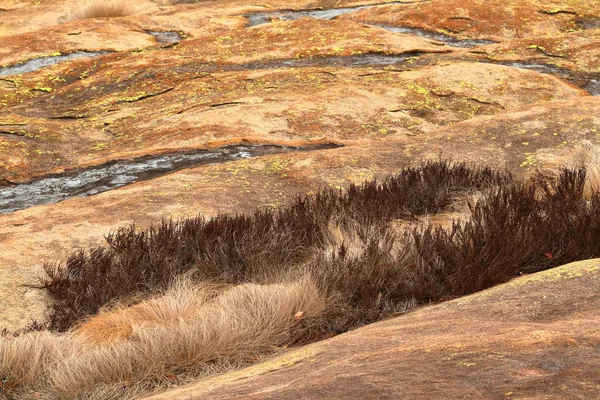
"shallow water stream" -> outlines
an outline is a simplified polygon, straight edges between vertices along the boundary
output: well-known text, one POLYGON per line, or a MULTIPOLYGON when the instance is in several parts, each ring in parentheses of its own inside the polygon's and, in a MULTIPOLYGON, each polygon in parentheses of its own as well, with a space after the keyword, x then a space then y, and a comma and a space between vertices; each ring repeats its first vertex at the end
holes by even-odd
POLYGON ((87 196, 96 194, 137 182, 153 178, 187 168, 210 164, 220 163, 259 156, 298 151, 305 151, 329 149, 340 147, 333 144, 322 144, 302 147, 291 147, 270 145, 260 146, 231 146, 217 149, 144 157, 138 159, 113 161, 103 165, 74 171, 63 174, 45 177, 28 183, 0 187, 0 215, 38 205, 56 203, 70 198, 87 196))
POLYGON ((428 31, 423 29, 411 27, 400 27, 378 24, 372 26, 377 26, 390 31, 399 33, 408 34, 438 41, 453 47, 470 48, 482 45, 497 43, 489 40, 477 39, 459 39, 452 36, 440 33, 428 31))
MULTIPOLYGON (((395 4, 412 4, 416 2, 390 2, 363 6, 328 9, 304 10, 283 10, 271 12, 264 12, 247 14, 246 17, 249 21, 248 26, 250 27, 268 23, 273 20, 282 20, 287 21, 296 20, 307 17, 328 20, 334 19, 342 15, 364 9, 395 4)), ((390 31, 399 33, 410 34, 442 42, 450 46, 457 47, 475 47, 481 45, 494 43, 493 41, 485 40, 458 39, 451 36, 429 31, 423 29, 408 27, 399 27, 377 24, 369 24, 367 25, 377 26, 390 31)))
POLYGON ((30 72, 59 63, 63 61, 79 58, 88 57, 97 57, 108 53, 106 52, 97 52, 80 51, 72 53, 55 56, 50 56, 37 58, 21 63, 0 68, 0 76, 7 76, 21 74, 30 72))
POLYGON ((320 19, 330 20, 342 15, 364 9, 394 4, 410 4, 412 3, 393 2, 388 3, 351 7, 324 9, 302 10, 283 10, 271 12, 261 12, 248 14, 246 17, 249 21, 248 26, 250 27, 268 23, 275 19, 285 20, 286 21, 297 20, 302 18, 309 17, 320 19))
POLYGON ((556 76, 568 81, 577 86, 587 91, 594 96, 600 96, 600 74, 590 74, 574 72, 567 69, 547 64, 515 62, 502 62, 500 64, 517 68, 527 69, 556 76))
MULTIPOLYGON (((257 63, 248 65, 250 69, 256 69, 274 67, 293 67, 331 65, 353 66, 378 65, 389 65, 401 62, 418 54, 413 53, 409 56, 401 55, 389 55, 367 54, 349 57, 327 57, 304 60, 285 60, 276 65, 265 63, 257 63)), ((282 10, 278 11, 254 13, 245 15, 249 22, 248 26, 254 26, 268 23, 273 20, 295 20, 306 17, 330 20, 342 15, 364 9, 395 4, 411 4, 400 2, 389 2, 362 6, 330 9, 302 10, 282 10)), ((570 71, 566 69, 544 64, 514 62, 501 64, 518 68, 528 69, 557 76, 570 82, 586 90, 595 96, 600 95, 600 74, 589 74, 570 71)), ((412 27, 401 27, 377 24, 370 24, 390 31, 404 34, 408 34, 441 42, 447 45, 455 47, 468 48, 495 43, 489 40, 471 39, 459 39, 449 35, 412 27)), ((581 29, 595 29, 600 27, 600 20, 594 19, 579 22, 581 29)))
POLYGON ((158 43, 165 44, 170 44, 179 43, 184 38, 181 33, 174 31, 147 31, 147 33, 155 38, 158 43))
POLYGON ((334 66, 352 67, 375 66, 384 66, 397 64, 418 56, 423 53, 410 52, 399 54, 392 54, 370 53, 348 56, 331 56, 315 57, 300 59, 287 59, 255 62, 228 66, 221 69, 240 70, 259 70, 264 69, 287 68, 319 67, 334 66))
MULTIPOLYGON (((110 53, 107 51, 78 51, 72 53, 41 57, 32 59, 25 62, 11 65, 0 68, 0 76, 8 76, 32 72, 61 62, 74 59, 87 57, 92 58, 110 53)), ((147 33, 155 38, 158 43, 165 44, 175 44, 184 39, 181 33, 174 31, 147 31, 147 33)))

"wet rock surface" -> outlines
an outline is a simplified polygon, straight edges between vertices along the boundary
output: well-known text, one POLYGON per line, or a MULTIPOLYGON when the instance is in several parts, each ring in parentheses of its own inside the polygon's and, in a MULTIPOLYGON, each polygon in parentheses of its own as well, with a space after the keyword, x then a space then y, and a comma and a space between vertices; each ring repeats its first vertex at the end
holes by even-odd
POLYGON ((246 15, 249 27, 269 23, 275 20, 286 20, 284 21, 296 20, 304 18, 312 18, 328 20, 334 19, 342 15, 361 10, 379 7, 385 5, 408 4, 413 4, 413 1, 397 2, 392 1, 365 5, 358 5, 346 7, 324 8, 304 10, 283 10, 271 12, 260 12, 250 13, 246 15))
MULTIPOLYGON (((342 187, 395 172, 402 167, 441 157, 507 168, 522 177, 584 139, 599 143, 600 117, 600 76, 599 9, 596 1, 522 0, 433 0, 426 2, 297 1, 269 0, 256 4, 240 0, 189 2, 141 2, 127 17, 74 19, 81 4, 75 1, 42 2, 11 0, 0 5, 0 67, 41 66, 46 58, 93 54, 27 70, 0 68, 0 191, 63 176, 75 177, 100 167, 160 158, 166 154, 193 154, 199 150, 213 152, 227 146, 268 146, 309 147, 310 151, 268 154, 211 165, 185 165, 183 169, 171 167, 152 178, 129 184, 126 169, 116 168, 110 180, 128 184, 100 193, 0 215, 0 328, 15 330, 45 316, 45 294, 36 287, 44 262, 60 262, 77 248, 101 243, 108 232, 133 222, 142 227, 169 218, 224 212, 249 212, 258 207, 279 207, 300 194, 315 193, 320 187, 342 187), (344 146, 323 151, 318 144, 335 143, 344 146)), ((574 361, 570 370, 533 357, 543 379, 526 381, 548 398, 562 384, 573 390, 566 398, 586 397, 586 389, 578 383, 590 377, 574 361)), ((451 360, 457 373, 446 378, 460 380, 473 362, 485 366, 483 346, 470 348, 477 360, 451 360)), ((433 362, 426 351, 410 351, 405 365, 433 362)), ((253 391, 254 379, 245 387, 232 388, 228 395, 262 397, 253 391)), ((481 398, 506 395, 471 387, 473 396, 481 398)), ((356 384, 328 382, 346 390, 339 393, 349 397, 356 384)), ((503 333, 483 324, 480 331, 503 340, 503 333)), ((323 360, 342 359, 341 351, 334 347, 323 360)), ((390 375, 381 374, 365 382, 389 382, 390 375)), ((556 331, 552 339, 564 344, 568 334, 556 331)), ((449 348, 457 344, 447 338, 434 340, 449 348)), ((280 389, 292 398, 302 392, 280 389)), ((397 365, 384 356, 382 365, 397 365)), ((274 376, 285 381, 287 374, 278 372, 274 376)), ((577 320, 565 315, 565 325, 577 320)), ((366 338, 378 332, 365 330, 366 338)), ((586 342, 583 334, 573 340, 586 342)), ((428 319, 426 310, 418 318, 428 319)))
POLYGON ((14 65, 12 65, 0 68, 0 76, 7 76, 23 74, 30 72, 65 61, 78 58, 87 57, 96 57, 107 53, 105 52, 95 52, 79 51, 68 54, 60 54, 44 57, 36 58, 26 62, 14 65))
MULTIPOLYGON (((245 141, 266 144, 298 145, 315 141, 336 141, 344 145, 353 140, 383 140, 427 133, 439 127, 481 115, 513 110, 531 102, 578 98, 586 93, 551 75, 491 64, 466 62, 438 63, 412 69, 412 63, 419 63, 418 57, 403 62, 399 69, 376 65, 285 67, 287 59, 281 61, 281 68, 234 71, 209 72, 202 66, 161 67, 137 66, 130 66, 130 74, 106 86, 100 85, 111 71, 105 67, 85 80, 54 89, 46 95, 36 95, 32 99, 19 101, 1 120, 3 145, 0 150, 6 161, 0 177, 12 182, 22 182, 49 171, 70 170, 132 155, 149 154, 160 149, 178 150, 197 147, 203 148, 245 141)), ((128 65, 128 59, 122 61, 120 55, 107 55, 93 67, 98 68, 116 56, 115 63, 128 65)), ((314 61, 321 63, 328 60, 319 57, 314 61)))
POLYGON ((10 185, 6 187, 0 187, 0 214, 11 212, 42 204, 51 204, 75 197, 90 196, 137 182, 154 178, 167 173, 172 173, 185 168, 189 168, 205 164, 214 164, 265 155, 291 152, 308 151, 338 147, 332 144, 323 144, 302 147, 268 146, 231 146, 215 149, 211 151, 201 150, 184 153, 149 156, 131 160, 110 162, 104 165, 74 171, 70 173, 46 177, 27 183, 10 185))
POLYGON ((184 36, 178 32, 172 31, 167 31, 163 32, 159 31, 148 31, 149 34, 155 37, 158 43, 168 44, 172 44, 177 43, 184 39, 184 36))

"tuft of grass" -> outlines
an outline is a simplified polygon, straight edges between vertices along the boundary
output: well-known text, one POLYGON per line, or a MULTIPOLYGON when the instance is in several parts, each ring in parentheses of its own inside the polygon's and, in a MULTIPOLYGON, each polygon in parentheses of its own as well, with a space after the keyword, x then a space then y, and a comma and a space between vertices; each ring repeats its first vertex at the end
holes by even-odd
POLYGON ((127 16, 135 13, 135 6, 131 1, 123 0, 94 0, 90 1, 87 1, 83 7, 73 13, 72 19, 103 18, 114 18, 127 16))
POLYGON ((56 359, 67 356, 72 352, 76 352, 83 348, 83 341, 67 341, 65 336, 47 331, 40 331, 27 333, 17 337, 5 337, 0 343, 0 380, 3 393, 11 398, 18 398, 35 387, 46 382, 46 378, 51 371, 56 359))
POLYGON ((543 167, 536 170, 533 179, 544 185, 546 185, 556 180, 565 168, 574 169, 586 169, 586 180, 584 188, 584 195, 589 198, 594 193, 600 191, 600 148, 588 140, 582 140, 572 148, 568 150, 565 154, 557 156, 545 163, 543 167))
POLYGON ((11 398, 74 399, 113 399, 131 396, 153 387, 172 384, 178 375, 199 375, 252 362, 280 347, 294 342, 311 319, 321 313, 326 301, 312 281, 305 278, 293 282, 268 285, 247 283, 228 288, 210 285, 194 285, 188 282, 180 283, 169 289, 165 294, 134 307, 100 314, 67 333, 36 332, 8 339, 0 344, 0 374, 7 383, 3 388, 11 398))
POLYGON ((213 285, 206 283, 193 285, 187 280, 178 279, 176 283, 160 296, 144 301, 129 307, 121 304, 109 308, 90 318, 83 321, 74 328, 74 334, 79 335, 96 344, 106 344, 129 338, 133 335, 135 328, 140 325, 172 325, 181 320, 189 320, 196 316, 199 310, 217 295, 226 286, 220 285, 213 285))

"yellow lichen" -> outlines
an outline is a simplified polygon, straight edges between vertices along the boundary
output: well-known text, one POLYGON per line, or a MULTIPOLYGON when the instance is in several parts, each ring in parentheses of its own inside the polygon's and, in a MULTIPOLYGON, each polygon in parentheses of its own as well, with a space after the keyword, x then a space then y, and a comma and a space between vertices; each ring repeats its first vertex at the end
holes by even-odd
POLYGON ((466 367, 475 366, 476 364, 477 363, 467 362, 461 362, 463 361, 459 362, 458 361, 457 365, 466 367))
POLYGON ((106 149, 108 147, 108 143, 98 142, 91 148, 94 150, 98 151, 106 149))
POLYGON ((266 169, 269 173, 278 173, 285 169, 287 169, 290 165, 292 161, 293 160, 281 158, 277 158, 267 162, 266 169))
POLYGON ((426 96, 429 95, 430 91, 425 87, 421 85, 414 83, 408 85, 408 88, 415 92, 426 96))
POLYGON ((526 156, 525 159, 520 165, 521 168, 526 167, 531 167, 537 164, 537 160, 534 154, 532 153, 525 153, 526 156))
POLYGON ((546 48, 545 47, 533 44, 527 47, 530 49, 536 49, 541 51, 544 52, 546 51, 546 48))

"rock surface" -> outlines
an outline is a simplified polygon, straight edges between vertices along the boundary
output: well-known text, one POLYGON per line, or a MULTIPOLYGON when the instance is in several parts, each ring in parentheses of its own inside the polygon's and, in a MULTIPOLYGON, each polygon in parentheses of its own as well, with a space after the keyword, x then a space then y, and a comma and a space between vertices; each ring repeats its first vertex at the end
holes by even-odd
MULTIPOLYGON (((0 328, 15 330, 44 317, 46 297, 36 286, 44 262, 61 262, 76 249, 102 243, 105 233, 131 223, 145 227, 162 219, 223 212, 247 212, 259 207, 278 207, 299 194, 312 193, 325 186, 341 187, 398 171, 404 166, 442 157, 507 168, 522 176, 584 139, 599 143, 600 119, 600 83, 600 8, 595 0, 560 1, 556 0, 434 0, 426 2, 403 1, 380 5, 368 1, 268 0, 255 3, 243 0, 136 2, 129 16, 106 19, 76 19, 82 3, 72 0, 57 1, 7 0, 0 5, 0 194, 1 188, 120 160, 242 143, 301 146, 333 142, 344 146, 336 149, 288 153, 189 168, 88 197, 81 197, 0 215, 0 328), (258 14, 263 23, 249 26, 258 14), (81 58, 65 59, 84 51, 81 58)), ((581 334, 569 348, 568 328, 595 322, 598 315, 582 306, 554 324, 547 337, 531 328, 530 334, 543 339, 520 357, 508 331, 527 332, 528 324, 495 325, 493 320, 480 321, 480 336, 494 335, 474 345, 461 330, 466 319, 490 311, 473 303, 468 306, 439 305, 402 318, 439 328, 433 313, 457 319, 443 338, 430 336, 435 343, 454 343, 423 350, 406 350, 406 365, 392 364, 384 354, 381 359, 382 376, 372 375, 362 388, 345 383, 359 380, 352 372, 336 384, 339 390, 381 390, 382 399, 392 391, 424 390, 411 368, 434 368, 465 391, 465 396, 499 398, 512 391, 515 397, 550 398, 566 385, 564 398, 590 398, 595 370, 580 356, 592 337, 581 334), (485 343, 505 344, 511 369, 505 379, 521 382, 513 386, 496 380, 484 388, 464 378, 473 367, 492 372, 504 358, 485 351, 485 343), (565 365, 579 365, 579 369, 553 365, 535 357, 545 337, 557 344, 545 353, 549 359, 565 351, 565 365), (456 342, 468 347, 471 354, 444 360, 456 342), (387 381, 386 376, 406 377, 411 385, 387 381), (386 368, 405 372, 385 376, 386 368)), ((316 363, 345 358, 344 341, 358 349, 371 334, 374 339, 400 330, 395 319, 333 340, 339 344, 316 363)), ((448 387, 431 379, 420 383, 443 391, 448 387)), ((286 374, 278 393, 301 396, 285 385, 286 374)), ((412 334, 421 342, 414 327, 395 335, 412 334)), ((253 393, 252 385, 229 393, 253 393)), ((364 365, 355 360, 346 367, 364 365)), ((302 361, 297 368, 314 364, 302 361)))
POLYGON ((600 9, 593 2, 582 0, 566 2, 558 0, 474 0, 467 2, 459 0, 435 0, 424 2, 417 2, 413 4, 392 4, 359 10, 341 17, 364 22, 396 26, 409 26, 434 31, 442 31, 447 34, 476 39, 490 39, 496 41, 502 41, 508 38, 529 38, 548 35, 553 35, 583 29, 591 25, 589 21, 597 21, 600 16, 600 9))
POLYGON ((600 259, 567 265, 531 276, 518 278, 509 283, 472 295, 437 305, 422 308, 409 314, 378 323, 317 343, 284 353, 255 366, 200 381, 191 385, 146 398, 150 400, 209 399, 323 399, 328 398, 361 399, 395 399, 400 398, 423 399, 441 398, 448 399, 556 399, 595 398, 600 390, 600 348, 600 319, 597 310, 600 305, 600 295, 596 289, 600 281, 600 259))

